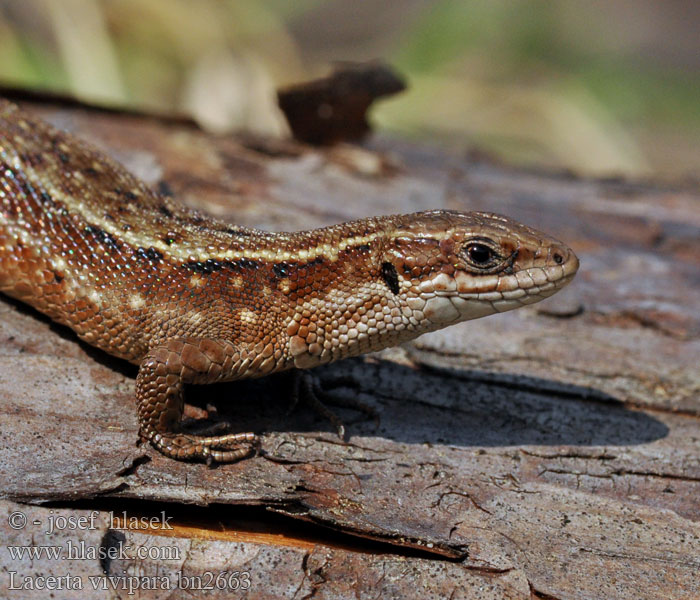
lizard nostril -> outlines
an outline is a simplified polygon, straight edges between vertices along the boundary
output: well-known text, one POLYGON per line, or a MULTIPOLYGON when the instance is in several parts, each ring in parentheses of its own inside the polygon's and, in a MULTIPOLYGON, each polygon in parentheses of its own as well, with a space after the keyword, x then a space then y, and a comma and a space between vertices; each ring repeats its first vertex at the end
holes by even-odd
POLYGON ((560 253, 556 252, 558 253, 554 253, 553 258, 554 262, 557 264, 561 265, 564 261, 564 260, 563 256, 560 253))

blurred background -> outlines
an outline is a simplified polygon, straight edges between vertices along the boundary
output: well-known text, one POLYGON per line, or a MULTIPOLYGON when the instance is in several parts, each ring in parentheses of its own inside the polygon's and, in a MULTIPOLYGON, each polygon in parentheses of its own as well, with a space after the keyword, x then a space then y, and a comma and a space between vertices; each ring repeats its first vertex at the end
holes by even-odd
POLYGON ((408 79, 408 91, 379 103, 370 116, 379 132, 449 145, 459 150, 477 149, 516 165, 569 169, 580 174, 697 181, 700 170, 700 3, 689 0, 487 0, 11 0, 0 0, 0 86, 56 91, 100 104, 191 116, 209 130, 222 133, 241 129, 273 135, 286 135, 284 121, 274 101, 276 88, 328 74, 334 61, 384 59, 408 79))

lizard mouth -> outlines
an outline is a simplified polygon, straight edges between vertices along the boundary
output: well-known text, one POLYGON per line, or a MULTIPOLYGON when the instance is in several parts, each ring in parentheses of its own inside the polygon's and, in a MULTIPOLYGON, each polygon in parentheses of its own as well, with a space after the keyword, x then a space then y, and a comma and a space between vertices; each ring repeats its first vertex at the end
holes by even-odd
POLYGON ((476 278, 467 273, 460 272, 454 277, 450 277, 443 273, 420 285, 420 295, 408 304, 437 328, 449 324, 507 311, 540 301, 552 295, 569 283, 577 272, 579 263, 573 252, 569 251, 562 262, 522 269, 512 274, 504 273, 483 276, 476 278))

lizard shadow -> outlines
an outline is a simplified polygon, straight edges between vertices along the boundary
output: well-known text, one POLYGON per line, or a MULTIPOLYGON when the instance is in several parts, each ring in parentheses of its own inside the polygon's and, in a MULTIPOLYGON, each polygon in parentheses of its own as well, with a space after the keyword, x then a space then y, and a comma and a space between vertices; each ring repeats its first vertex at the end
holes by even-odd
MULTIPOLYGON (((380 418, 378 427, 372 419, 357 419, 359 412, 343 408, 330 407, 344 422, 349 436, 379 437, 405 443, 426 443, 459 446, 564 445, 583 446, 643 444, 665 437, 670 430, 664 423, 646 413, 629 408, 618 399, 602 391, 540 378, 454 369, 417 369, 371 357, 347 360, 314 370, 324 386, 344 402, 358 400, 376 409, 380 418)), ((259 380, 249 380, 211 386, 189 386, 188 401, 215 403, 222 417, 235 424, 235 431, 299 432, 320 431, 335 432, 332 425, 302 402, 290 413, 289 380, 282 374, 259 380)))

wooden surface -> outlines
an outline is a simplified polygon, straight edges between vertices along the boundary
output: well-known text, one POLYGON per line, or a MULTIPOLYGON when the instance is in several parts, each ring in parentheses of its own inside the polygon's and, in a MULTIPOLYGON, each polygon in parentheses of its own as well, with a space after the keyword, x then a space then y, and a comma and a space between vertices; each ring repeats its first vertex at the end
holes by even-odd
POLYGON ((565 291, 536 306, 450 327, 401 348, 316 370, 325 386, 339 397, 358 397, 379 411, 380 425, 338 408, 348 425, 349 441, 341 444, 329 425, 303 405, 287 415, 286 378, 188 388, 188 400, 234 422, 237 428, 264 432, 262 456, 218 468, 174 462, 137 442, 133 368, 77 341, 73 334, 9 299, 0 299, 0 491, 1 495, 0 597, 46 598, 46 591, 9 590, 10 577, 75 574, 87 589, 54 591, 54 598, 192 598, 183 575, 249 572, 250 590, 234 590, 230 578, 211 597, 290 598, 441 598, 700 599, 700 267, 700 194, 696 186, 577 179, 569 175, 526 172, 433 148, 380 139, 360 150, 348 147, 317 151, 291 143, 247 138, 212 138, 185 124, 70 107, 33 104, 30 109, 100 146, 150 183, 188 203, 241 224, 277 230, 309 228, 363 216, 440 207, 501 212, 557 236, 575 249, 581 260, 580 274, 565 291), (69 541, 103 549, 124 543, 149 548, 177 547, 177 558, 58 561, 50 558, 18 559, 7 545, 64 545, 69 541), (88 576, 101 578, 103 570, 112 575, 165 576, 165 590, 93 590, 88 576), (171 516, 167 530, 120 528, 107 517, 125 510, 129 516, 171 516), (95 527, 44 534, 49 517, 87 515, 99 510, 95 527), (28 526, 12 530, 6 516, 18 511, 28 516, 28 526))

